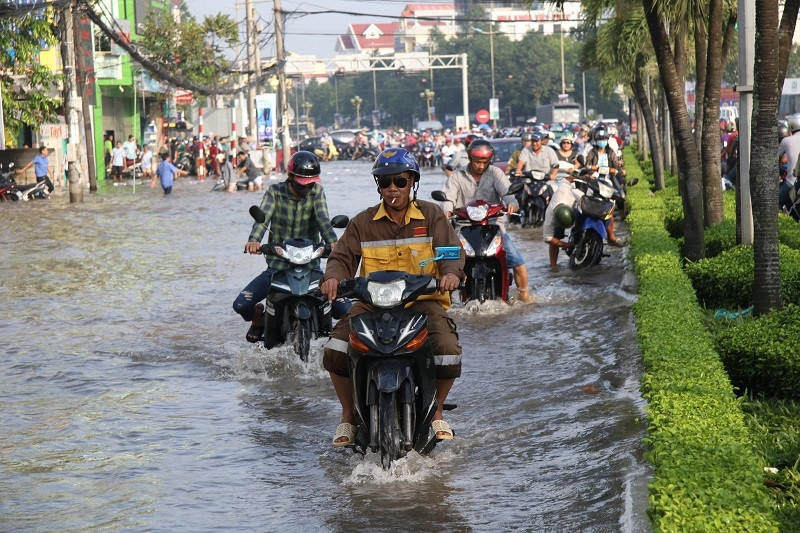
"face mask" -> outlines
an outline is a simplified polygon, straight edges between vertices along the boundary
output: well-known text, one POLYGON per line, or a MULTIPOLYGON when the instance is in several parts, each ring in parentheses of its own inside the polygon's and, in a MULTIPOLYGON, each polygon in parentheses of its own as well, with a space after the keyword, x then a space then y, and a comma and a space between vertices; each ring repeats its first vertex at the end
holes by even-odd
POLYGON ((608 143, 608 141, 604 140, 599 140, 598 142, 597 140, 597 145, 599 148, 603 148, 607 147, 608 143))

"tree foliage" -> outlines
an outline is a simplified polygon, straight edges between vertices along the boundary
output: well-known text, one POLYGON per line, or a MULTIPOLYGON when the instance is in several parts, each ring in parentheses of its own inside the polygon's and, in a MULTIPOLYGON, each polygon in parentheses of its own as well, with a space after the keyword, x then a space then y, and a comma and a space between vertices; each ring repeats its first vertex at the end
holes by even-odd
POLYGON ((193 17, 182 0, 181 5, 181 24, 176 24, 171 17, 160 11, 151 11, 145 22, 141 33, 142 39, 138 42, 144 49, 149 59, 168 67, 179 75, 195 83, 201 84, 222 79, 230 73, 230 61, 225 58, 224 52, 238 43, 238 32, 236 23, 229 15, 219 14, 207 16, 201 22, 193 17))
POLYGON ((0 80, 6 135, 12 144, 26 124, 40 124, 55 119, 57 111, 61 105, 61 99, 54 96, 60 77, 39 62, 39 54, 43 49, 57 45, 58 41, 50 13, 42 11, 34 15, 29 15, 22 18, 10 18, 0 19, 0 80))

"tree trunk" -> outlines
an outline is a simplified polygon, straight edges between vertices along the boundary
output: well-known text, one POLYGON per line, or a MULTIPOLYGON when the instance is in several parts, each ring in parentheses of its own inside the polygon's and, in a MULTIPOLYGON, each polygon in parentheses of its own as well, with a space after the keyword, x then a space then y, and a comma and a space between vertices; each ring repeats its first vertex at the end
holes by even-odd
POLYGON ((723 0, 711 0, 709 3, 708 28, 706 88, 703 102, 704 114, 701 152, 702 151, 704 194, 704 227, 709 227, 722 221, 724 217, 722 200, 721 163, 720 155, 721 151, 721 143, 719 127, 720 88, 724 63, 722 55, 723 33, 723 0))
POLYGON ((782 89, 786 71, 788 64, 789 55, 792 48, 792 40, 795 32, 797 19, 800 8, 800 0, 786 0, 784 6, 784 10, 781 17, 779 29, 779 87, 782 89))
POLYGON ((664 168, 661 153, 660 141, 658 137, 658 129, 656 125, 654 114, 648 98, 646 89, 641 78, 641 70, 638 66, 642 57, 641 55, 637 57, 637 66, 632 84, 632 90, 637 103, 641 112, 641 120, 645 123, 645 127, 648 137, 648 142, 652 150, 653 171, 655 190, 664 190, 664 168))
POLYGON ((684 185, 682 198, 684 213, 684 236, 685 242, 684 253, 687 260, 696 261, 703 258, 705 254, 703 219, 703 184, 699 153, 694 138, 684 97, 684 88, 672 55, 666 29, 660 16, 654 9, 653 0, 643 0, 643 6, 659 67, 660 74, 669 109, 675 137, 679 176, 684 185))
POLYGON ((705 19, 701 10, 699 4, 695 4, 694 16, 695 40, 696 81, 695 92, 695 141, 699 147, 702 143, 704 108, 706 76, 707 54, 707 29, 704 23, 705 19))
POLYGON ((775 154, 773 129, 778 117, 778 111, 782 87, 778 86, 780 56, 774 52, 779 48, 779 36, 775 29, 778 25, 779 0, 757 0, 756 5, 755 27, 756 31, 755 56, 759 59, 754 63, 753 130, 751 152, 751 192, 754 228, 754 283, 753 287, 755 314, 761 315, 782 307, 778 233, 775 199, 778 193, 778 183, 775 177, 778 173, 778 166, 775 154))

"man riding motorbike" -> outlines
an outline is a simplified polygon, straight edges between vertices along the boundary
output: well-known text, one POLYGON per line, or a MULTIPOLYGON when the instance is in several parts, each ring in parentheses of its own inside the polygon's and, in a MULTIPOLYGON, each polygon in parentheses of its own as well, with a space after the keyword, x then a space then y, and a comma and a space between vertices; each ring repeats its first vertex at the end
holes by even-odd
MULTIPOLYGON (((331 301, 337 297, 339 281, 354 277, 360 261, 362 277, 380 270, 397 270, 420 274, 420 260, 435 257, 434 248, 441 246, 460 246, 459 239, 437 205, 416 199, 420 176, 419 167, 414 156, 404 149, 392 148, 379 153, 372 170, 381 198, 380 203, 361 212, 352 219, 329 257, 320 289, 331 301)), ((438 294, 420 296, 409 310, 427 314, 436 368, 435 388, 438 405, 431 424, 438 440, 453 439, 453 432, 442 416, 445 399, 456 378, 461 375, 461 351, 454 322, 445 314, 450 302, 449 291, 455 290, 463 277, 464 257, 462 253, 459 260, 433 262, 430 272, 440 278, 438 294)), ((342 406, 341 422, 337 428, 333 440, 334 447, 346 446, 354 443, 356 429, 353 416, 352 380, 347 352, 351 317, 372 310, 361 302, 352 305, 345 318, 336 323, 324 351, 323 366, 329 372, 337 396, 342 406)))
MULTIPOLYGON (((498 167, 491 165, 495 152, 489 140, 477 139, 470 143, 466 150, 469 160, 466 169, 456 170, 449 176, 443 190, 448 200, 443 206, 445 214, 448 218, 453 211, 473 201, 481 199, 494 204, 502 202, 507 206, 507 213, 512 214, 520 210, 515 196, 506 194, 510 185, 509 179, 498 167)), ((520 300, 524 302, 533 301, 528 289, 527 270, 522 257, 503 227, 502 221, 498 221, 503 233, 502 242, 506 251, 508 267, 512 268, 515 283, 518 289, 520 300)))
POLYGON ((533 132, 531 135, 531 145, 521 150, 516 166, 515 171, 516 175, 521 175, 525 171, 541 171, 552 180, 556 179, 557 170, 558 160, 555 151, 543 144, 544 135, 539 132, 533 132))
MULTIPOLYGON (((325 242, 331 244, 337 239, 330 221, 325 194, 320 183, 320 166, 316 155, 306 151, 299 151, 291 156, 288 166, 288 180, 270 185, 265 191, 260 207, 266 217, 265 223, 254 223, 244 251, 251 254, 260 254, 261 241, 269 224, 270 241, 281 243, 290 238, 306 238, 316 242, 320 235, 325 242)), ((233 304, 233 308, 246 321, 253 322, 245 337, 248 342, 255 343, 261 339, 264 328, 264 306, 260 302, 267 296, 274 273, 290 267, 289 261, 273 253, 266 254, 268 268, 249 283, 239 294, 233 304)), ((320 263, 318 258, 312 266, 316 267, 320 263)))
POLYGON ((516 169, 519 158, 521 151, 531 146, 532 140, 532 132, 523 132, 521 136, 521 147, 513 152, 510 157, 507 164, 506 169, 506 174, 510 174, 516 169))

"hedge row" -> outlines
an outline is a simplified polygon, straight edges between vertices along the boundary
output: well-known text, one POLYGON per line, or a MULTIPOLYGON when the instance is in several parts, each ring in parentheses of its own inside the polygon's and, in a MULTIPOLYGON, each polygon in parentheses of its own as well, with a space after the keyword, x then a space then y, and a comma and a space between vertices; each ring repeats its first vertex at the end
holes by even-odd
POLYGON ((790 303, 781 311, 743 322, 720 333, 717 337, 717 346, 731 379, 738 388, 756 393, 788 399, 800 400, 800 345, 797 341, 800 336, 800 307, 790 303))
MULTIPOLYGON (((628 218, 632 241, 631 253, 639 283, 639 298, 634 307, 638 336, 646 368, 642 383, 642 393, 647 401, 648 435, 646 439, 648 457, 655 470, 650 486, 649 513, 655 531, 779 531, 765 487, 763 468, 753 450, 751 440, 728 377, 716 352, 713 340, 702 324, 702 314, 690 282, 681 267, 681 258, 676 245, 665 229, 664 222, 667 211, 663 194, 650 195, 646 188, 632 187, 629 192, 632 210, 628 218)), ((625 159, 629 177, 643 178, 642 170, 629 150, 625 159)))
MULTIPOLYGON (((743 309, 753 305, 754 266, 753 248, 749 245, 737 245, 715 257, 704 259, 686 266, 686 272, 692 282, 698 299, 702 305, 709 309, 725 308, 730 309, 743 309)), ((780 259, 780 273, 784 302, 800 304, 800 251, 781 244, 779 253, 780 259)))

